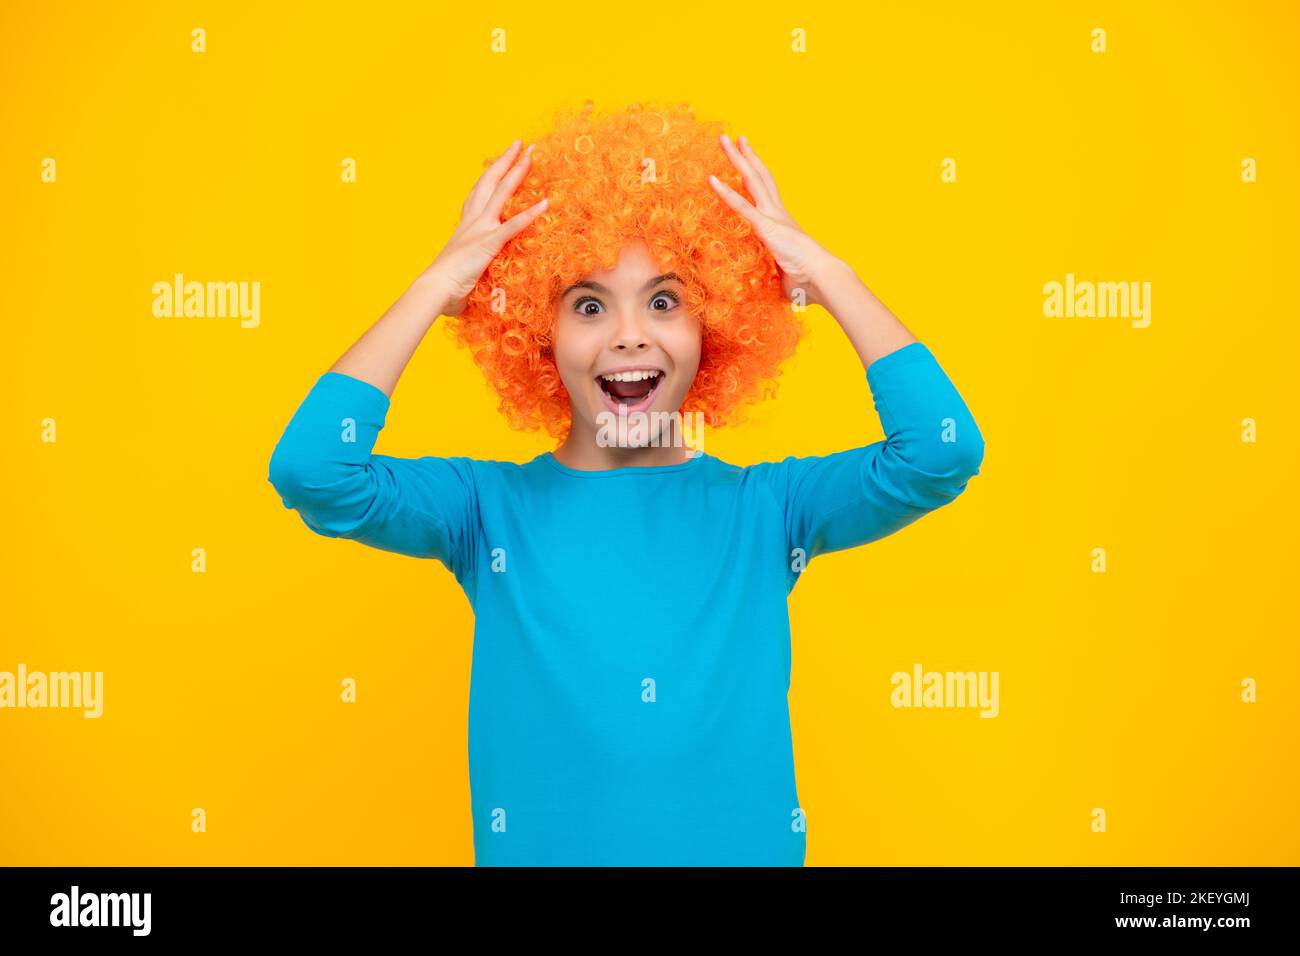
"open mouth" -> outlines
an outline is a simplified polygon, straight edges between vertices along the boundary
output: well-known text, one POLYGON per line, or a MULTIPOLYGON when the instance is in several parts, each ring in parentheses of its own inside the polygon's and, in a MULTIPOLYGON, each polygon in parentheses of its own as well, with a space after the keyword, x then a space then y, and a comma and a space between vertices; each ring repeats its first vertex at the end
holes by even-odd
POLYGON ((666 375, 659 369, 640 369, 631 371, 604 374, 596 377, 601 393, 602 400, 609 410, 616 413, 643 411, 651 405, 666 375))

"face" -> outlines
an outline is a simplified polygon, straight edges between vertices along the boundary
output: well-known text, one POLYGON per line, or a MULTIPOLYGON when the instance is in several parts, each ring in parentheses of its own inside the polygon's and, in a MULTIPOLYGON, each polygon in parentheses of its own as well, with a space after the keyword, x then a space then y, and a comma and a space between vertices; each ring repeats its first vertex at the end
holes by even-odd
POLYGON ((565 291, 556 304, 554 354, 559 374, 570 396, 574 437, 584 441, 597 433, 602 412, 617 416, 622 404, 628 413, 647 412, 650 421, 663 423, 668 416, 653 416, 654 412, 677 412, 694 379, 700 362, 701 333, 699 320, 687 311, 685 286, 674 274, 661 275, 643 241, 624 247, 615 269, 593 273, 565 291))

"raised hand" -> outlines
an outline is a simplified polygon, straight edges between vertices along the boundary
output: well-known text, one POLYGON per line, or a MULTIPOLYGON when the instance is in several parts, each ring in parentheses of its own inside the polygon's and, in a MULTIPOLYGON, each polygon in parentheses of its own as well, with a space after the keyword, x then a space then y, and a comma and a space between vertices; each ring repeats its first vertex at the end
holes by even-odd
POLYGON ((745 187, 755 202, 750 202, 713 175, 709 177, 710 183, 728 205, 750 222, 755 232, 773 255, 782 273, 782 286, 787 297, 793 298, 796 289, 803 289, 806 303, 824 305, 817 281, 819 276, 839 261, 803 231, 783 205, 772 175, 743 136, 739 137, 739 148, 724 134, 719 138, 725 154, 740 174, 745 187))
POLYGON ((455 317, 463 311, 466 301, 484 271, 508 240, 528 226, 547 206, 546 198, 522 211, 503 223, 500 219, 503 208, 526 174, 531 162, 531 146, 521 152, 521 140, 516 140, 479 178, 462 207, 461 220, 446 245, 426 271, 445 290, 446 301, 442 314, 455 317))

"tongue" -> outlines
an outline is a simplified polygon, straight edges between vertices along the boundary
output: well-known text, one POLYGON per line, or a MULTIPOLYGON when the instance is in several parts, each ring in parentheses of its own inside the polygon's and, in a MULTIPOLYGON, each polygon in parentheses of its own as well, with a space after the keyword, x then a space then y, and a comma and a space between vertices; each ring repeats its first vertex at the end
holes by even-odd
POLYGON ((645 379, 638 381, 629 382, 617 381, 605 381, 606 390, 615 398, 634 401, 643 398, 653 389, 655 382, 649 379, 645 379))

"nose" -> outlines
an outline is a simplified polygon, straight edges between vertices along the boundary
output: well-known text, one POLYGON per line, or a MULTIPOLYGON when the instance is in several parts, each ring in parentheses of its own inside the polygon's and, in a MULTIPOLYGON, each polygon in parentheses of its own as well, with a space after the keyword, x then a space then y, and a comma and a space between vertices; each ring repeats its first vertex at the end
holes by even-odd
POLYGON ((610 346, 611 350, 624 352, 642 350, 649 347, 648 337, 641 317, 635 308, 621 310, 615 325, 610 346))

